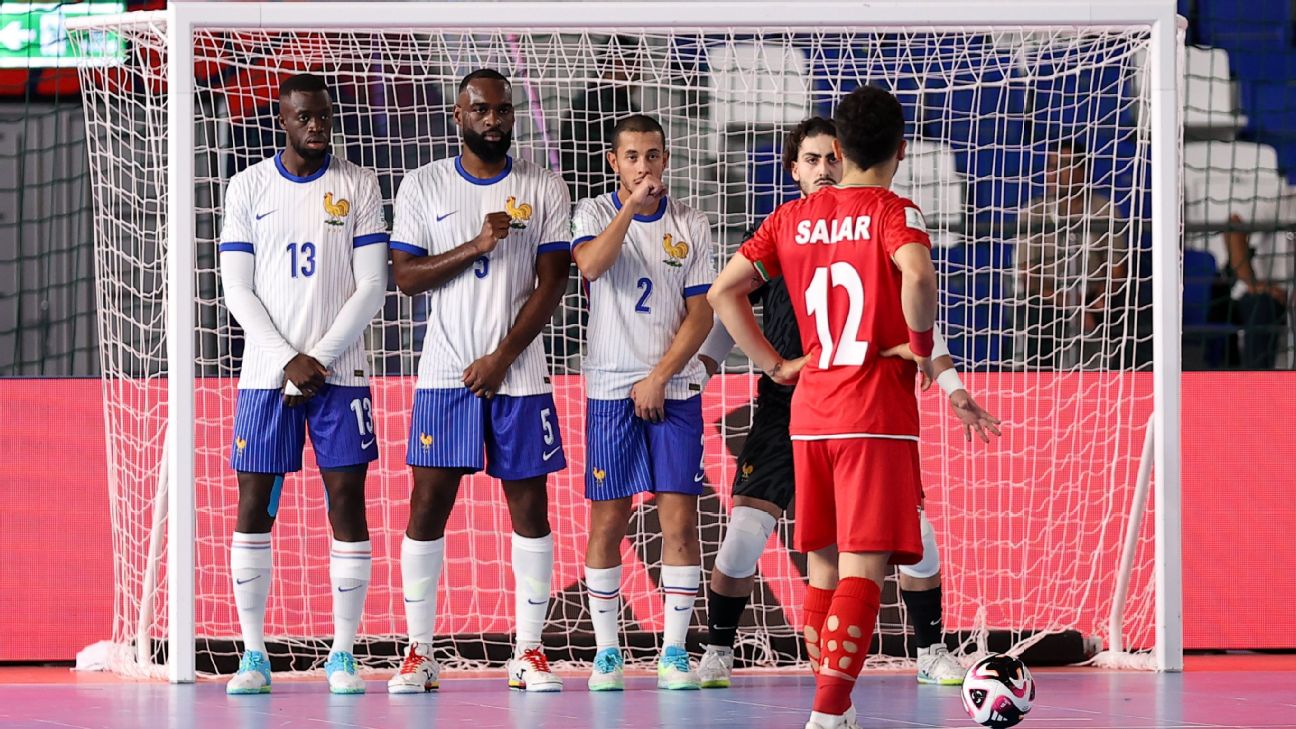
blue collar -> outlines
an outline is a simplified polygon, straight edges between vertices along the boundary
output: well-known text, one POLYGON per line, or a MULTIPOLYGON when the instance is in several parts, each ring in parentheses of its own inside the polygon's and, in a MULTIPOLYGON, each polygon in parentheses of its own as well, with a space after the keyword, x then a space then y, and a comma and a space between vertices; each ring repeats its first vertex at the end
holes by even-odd
MULTIPOLYGON (((637 222, 655 222, 659 220, 663 217, 667 207, 668 201, 668 196, 663 196, 656 211, 649 215, 634 214, 633 219, 637 222)), ((617 192, 612 192, 611 195, 614 206, 618 211, 622 209, 622 205, 617 192)))
POLYGON ((502 180, 510 174, 513 166, 513 161, 511 156, 506 156, 506 164, 503 170, 494 176, 489 178, 483 178, 475 177, 464 168, 461 156, 456 156, 454 163, 455 169, 462 178, 473 184, 485 186, 494 184, 502 180))
POLYGON ((328 153, 324 156, 322 166, 312 174, 305 176, 298 176, 293 174, 287 170, 282 161, 282 150, 274 156, 275 165, 280 175, 287 180, 297 183, 309 183, 323 176, 329 167, 332 155, 328 153))

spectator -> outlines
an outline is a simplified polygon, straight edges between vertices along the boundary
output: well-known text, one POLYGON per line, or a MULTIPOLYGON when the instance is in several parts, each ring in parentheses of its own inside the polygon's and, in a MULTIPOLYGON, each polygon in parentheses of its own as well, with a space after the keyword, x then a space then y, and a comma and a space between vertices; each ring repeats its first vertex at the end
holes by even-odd
MULTIPOLYGON (((1235 230, 1225 234, 1229 262, 1221 267, 1221 284, 1216 288, 1228 293, 1224 296, 1215 295, 1227 303, 1226 312, 1212 312, 1211 319, 1239 326, 1242 337, 1230 336, 1226 366, 1250 370, 1273 369, 1286 332, 1288 293, 1279 285, 1259 278, 1253 265, 1254 251, 1250 245, 1248 233, 1235 230)), ((1230 223, 1237 225, 1243 222, 1238 214, 1230 216, 1230 223)))
POLYGON ((569 115, 563 121, 560 136, 562 143, 562 172, 573 200, 583 199, 612 191, 615 178, 611 177, 606 155, 610 148, 612 129, 619 118, 641 111, 635 97, 639 52, 637 39, 626 36, 613 36, 607 42, 596 63, 599 76, 582 94, 573 99, 569 115))
POLYGON ((1016 254, 1016 328, 1014 362, 1023 367, 1038 370, 1099 369, 1128 366, 1133 343, 1134 311, 1129 299, 1134 287, 1128 285, 1129 267, 1128 224, 1108 197, 1093 188, 1085 149, 1079 142, 1063 140, 1046 158, 1044 194, 1029 201, 1020 219, 1029 236, 1018 244, 1016 254))

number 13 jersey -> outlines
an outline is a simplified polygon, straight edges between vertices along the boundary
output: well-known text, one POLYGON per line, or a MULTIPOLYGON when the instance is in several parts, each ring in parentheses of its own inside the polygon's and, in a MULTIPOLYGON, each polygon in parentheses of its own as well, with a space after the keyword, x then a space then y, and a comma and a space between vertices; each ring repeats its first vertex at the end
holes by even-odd
MULTIPOLYGON (((389 242, 376 173, 341 158, 327 155, 318 171, 302 178, 289 172, 277 154, 233 176, 225 193, 220 252, 234 251, 255 255, 255 293, 285 343, 246 342, 239 382, 240 389, 282 389, 285 365, 298 353, 308 352, 329 330, 357 286, 352 261, 354 248, 389 242)), ((328 384, 341 386, 366 386, 369 362, 361 336, 329 365, 328 384)))
POLYGON ((832 187, 780 206, 739 250, 766 280, 784 275, 808 360, 794 392, 789 430, 794 440, 871 437, 917 440, 919 429, 915 389, 916 366, 910 361, 880 355, 889 348, 908 343, 908 330, 901 304, 901 275, 891 256, 906 244, 932 245, 917 205, 885 188, 873 187, 832 187))

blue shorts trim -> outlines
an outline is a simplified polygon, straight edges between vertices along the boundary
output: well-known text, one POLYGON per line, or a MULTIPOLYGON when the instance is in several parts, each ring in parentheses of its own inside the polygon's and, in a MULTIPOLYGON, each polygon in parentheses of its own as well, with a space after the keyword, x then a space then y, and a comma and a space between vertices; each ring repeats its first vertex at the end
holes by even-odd
POLYGON ((642 492, 668 492, 700 495, 703 490, 703 429, 701 395, 684 400, 666 400, 665 419, 657 424, 635 417, 633 401, 628 400, 587 400, 587 430, 586 497, 592 500, 605 500, 629 497, 642 492))
POLYGON ((567 468, 553 395, 512 396, 500 395, 488 400, 476 396, 466 388, 416 389, 406 463, 415 467, 461 469, 474 472, 485 469, 488 475, 506 481, 526 480, 567 468))
POLYGON ((230 465, 235 471, 280 474, 301 471, 303 462, 302 454, 308 429, 319 469, 339 469, 370 463, 378 458, 377 437, 374 431, 371 389, 367 386, 344 387, 325 384, 316 395, 297 407, 289 408, 283 404, 283 392, 277 389, 244 389, 238 391, 230 465))

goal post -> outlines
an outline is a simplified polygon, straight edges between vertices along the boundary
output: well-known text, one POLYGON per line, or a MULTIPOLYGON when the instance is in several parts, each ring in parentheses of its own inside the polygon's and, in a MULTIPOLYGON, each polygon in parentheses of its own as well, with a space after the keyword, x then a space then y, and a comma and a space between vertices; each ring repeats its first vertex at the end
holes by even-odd
MULTIPOLYGON (((475 65, 497 64, 514 79, 519 118, 513 153, 553 167, 565 165, 574 97, 601 81, 606 38, 627 37, 637 55, 636 108, 663 118, 673 153, 669 192, 706 212, 718 241, 718 265, 788 188, 768 149, 796 118, 829 111, 839 95, 862 83, 881 83, 902 98, 914 143, 905 183, 913 199, 941 208, 928 222, 940 244, 938 268, 967 289, 942 295, 942 318, 977 399, 1005 416, 1005 445, 963 448, 938 405, 924 404, 923 472, 950 494, 928 492, 950 578, 946 612, 967 653, 987 647, 986 631, 1009 630, 1014 651, 1061 631, 1105 634, 1110 616, 1125 615, 1126 644, 1164 671, 1182 670, 1179 447, 1181 161, 1179 67, 1182 38, 1173 0, 881 0, 874 2, 171 3, 166 11, 69 20, 75 43, 112 31, 128 42, 120 65, 82 67, 95 205, 96 261, 118 592, 114 631, 118 670, 185 682, 228 663, 238 628, 223 600, 234 499, 226 461, 240 334, 220 302, 214 246, 224 186, 233 170, 278 145, 267 100, 282 74, 309 69, 346 88, 334 134, 336 151, 379 169, 388 206, 404 172, 458 149, 442 90, 475 65), (1098 360, 1063 341, 1077 335, 1060 324, 1048 335, 1056 360, 1014 343, 1047 306, 1021 289, 1010 246, 1035 236, 1036 228, 1016 214, 1045 184, 1042 158, 1079 133, 1104 176, 1095 185, 1111 203, 1080 235, 1087 238, 1117 228, 1132 241, 1126 265, 1151 294, 1127 305, 1151 326, 1137 330, 1134 314, 1106 329, 1124 338, 1098 343, 1098 360), (1146 521, 1134 500, 1146 425, 1151 431, 1153 503, 1146 521), (161 552, 151 538, 165 511, 166 564, 145 564, 161 552), (1134 351, 1149 343, 1151 372, 1134 351), (1036 562, 1013 567, 1015 549, 1036 562), (1035 596, 1012 596, 1017 580, 1035 596), (1134 262, 1142 245, 1151 270, 1134 262)), ((421 324, 431 314, 392 291, 368 334, 384 460, 370 471, 375 570, 358 658, 370 668, 393 665, 385 652, 403 634, 397 553, 408 489, 403 446, 421 324)), ((448 539, 474 542, 447 562, 442 589, 478 592, 449 597, 438 623, 438 651, 453 667, 492 661, 508 625, 512 602, 485 592, 507 590, 506 523, 489 503, 498 496, 482 478, 466 481, 448 539)), ((555 479, 556 592, 551 615, 569 660, 582 660, 583 593, 578 571, 584 536, 580 292, 573 286, 545 337, 571 470, 555 479)), ((312 669, 328 605, 301 585, 321 579, 317 480, 309 455, 306 470, 286 487, 267 630, 277 668, 312 669)), ((709 567, 735 470, 730 449, 749 423, 753 380, 737 354, 708 389, 708 495, 701 502, 709 567)), ((761 583, 740 642, 754 666, 795 661, 800 572, 785 549, 761 563, 761 583)), ((630 546, 643 565, 628 571, 626 593, 638 632, 651 635, 655 546, 645 537, 630 546)), ((899 619, 873 653, 884 664, 891 637, 904 653, 905 628, 899 619)), ((587 188, 607 184, 599 172, 581 171, 568 183, 587 188)), ((635 516, 645 530, 654 522, 647 504, 635 516)), ((630 108, 599 108, 590 113, 625 114, 630 108)))

